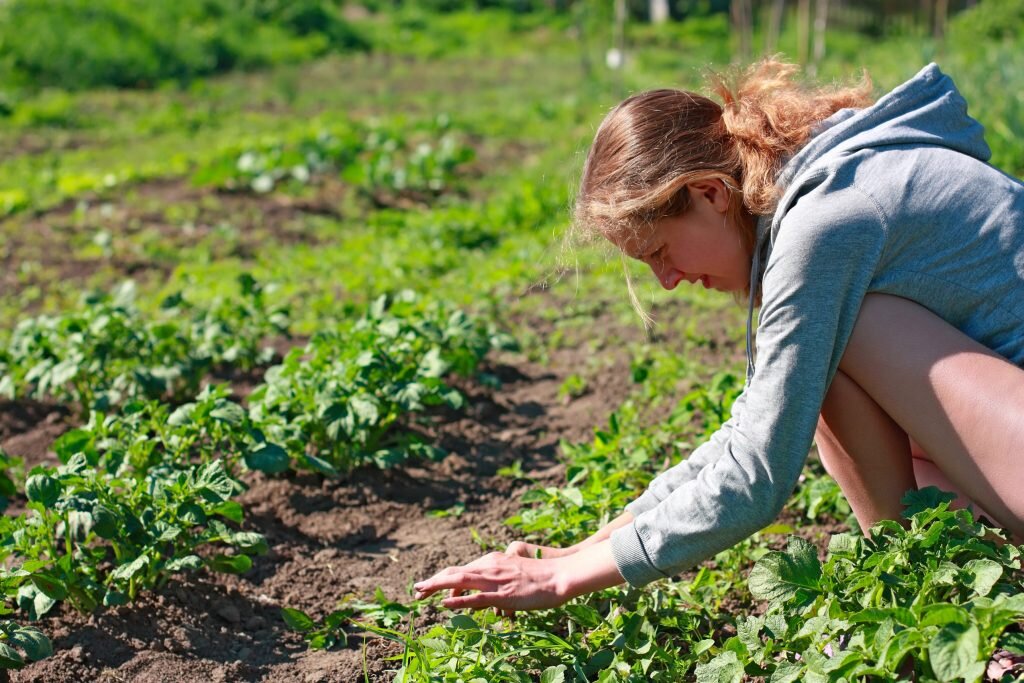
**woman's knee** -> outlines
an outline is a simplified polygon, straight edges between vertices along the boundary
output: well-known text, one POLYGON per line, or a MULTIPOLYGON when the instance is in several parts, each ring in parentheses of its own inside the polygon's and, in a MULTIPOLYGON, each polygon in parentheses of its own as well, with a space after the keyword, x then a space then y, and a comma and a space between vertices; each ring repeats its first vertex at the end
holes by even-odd
POLYGON ((963 494, 995 514, 1017 532, 1024 531, 1024 473, 1019 466, 1018 446, 1024 439, 1024 372, 966 335, 924 307, 902 298, 872 293, 865 300, 839 367, 912 439, 911 450, 916 462, 932 461, 963 494))

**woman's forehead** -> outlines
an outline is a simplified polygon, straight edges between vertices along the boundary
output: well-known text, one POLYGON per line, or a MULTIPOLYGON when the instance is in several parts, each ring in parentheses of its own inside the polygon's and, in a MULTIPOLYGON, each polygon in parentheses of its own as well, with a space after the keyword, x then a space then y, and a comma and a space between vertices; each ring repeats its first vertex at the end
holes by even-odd
POLYGON ((615 231, 608 235, 608 239, 626 255, 632 258, 639 259, 645 255, 656 238, 657 233, 656 226, 648 226, 644 228, 639 228, 635 226, 628 226, 615 231))

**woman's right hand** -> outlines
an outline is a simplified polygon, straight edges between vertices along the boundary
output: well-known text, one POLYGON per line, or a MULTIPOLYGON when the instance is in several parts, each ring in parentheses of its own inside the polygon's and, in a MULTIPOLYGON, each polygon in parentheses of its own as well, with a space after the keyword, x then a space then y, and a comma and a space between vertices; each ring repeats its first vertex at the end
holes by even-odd
POLYGON ((505 549, 505 554, 511 556, 517 556, 535 559, 551 559, 574 554, 579 549, 575 546, 571 546, 567 548, 558 548, 538 545, 521 541, 514 541, 505 549))

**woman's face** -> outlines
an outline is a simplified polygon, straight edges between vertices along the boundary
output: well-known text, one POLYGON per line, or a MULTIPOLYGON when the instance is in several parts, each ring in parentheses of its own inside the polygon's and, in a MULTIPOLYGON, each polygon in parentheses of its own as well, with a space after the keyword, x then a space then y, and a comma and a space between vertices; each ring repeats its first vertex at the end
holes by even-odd
POLYGON ((728 192, 720 180, 711 180, 690 184, 687 188, 690 194, 690 205, 682 215, 660 219, 648 235, 633 235, 623 241, 613 240, 626 254, 647 264, 665 289, 672 290, 681 282, 700 283, 705 287, 727 292, 743 292, 748 288, 752 254, 745 245, 740 228, 727 218, 728 192))

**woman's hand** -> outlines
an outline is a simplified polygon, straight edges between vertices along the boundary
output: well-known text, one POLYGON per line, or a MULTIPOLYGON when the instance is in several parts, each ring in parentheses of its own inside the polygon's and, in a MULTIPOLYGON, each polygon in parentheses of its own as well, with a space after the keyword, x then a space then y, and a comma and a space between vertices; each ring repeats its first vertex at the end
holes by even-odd
POLYGON ((542 609, 556 607, 577 596, 619 584, 623 581, 612 556, 610 542, 603 541, 560 557, 549 559, 538 559, 505 553, 491 553, 461 567, 450 567, 425 580, 415 584, 415 599, 422 599, 437 591, 448 589, 452 594, 441 602, 444 606, 453 609, 464 608, 481 609, 493 607, 506 614, 521 610, 542 609), (464 593, 474 590, 480 592, 469 594, 464 593))
POLYGON ((567 548, 561 548, 538 545, 521 541, 513 541, 505 550, 506 555, 523 557, 535 559, 550 559, 568 556, 578 551, 577 546, 571 546, 567 548))
POLYGON ((550 608, 563 604, 568 599, 561 596, 554 561, 493 552, 461 567, 448 567, 429 579, 415 584, 415 599, 421 599, 439 590, 450 589, 452 594, 441 603, 451 609, 464 608, 482 609, 488 607, 495 607, 505 612, 550 608), (480 592, 464 595, 467 590, 475 590, 480 592))

